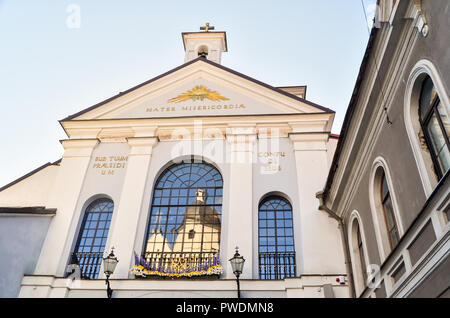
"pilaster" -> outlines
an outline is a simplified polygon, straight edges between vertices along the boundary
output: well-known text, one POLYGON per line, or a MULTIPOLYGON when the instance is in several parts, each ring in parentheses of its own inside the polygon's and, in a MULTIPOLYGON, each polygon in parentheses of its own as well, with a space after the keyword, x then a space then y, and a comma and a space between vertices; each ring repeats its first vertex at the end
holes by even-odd
POLYGON ((109 247, 105 252, 110 250, 114 246, 114 253, 119 258, 119 262, 114 273, 114 279, 125 279, 129 277, 129 271, 132 266, 134 249, 133 249, 138 225, 139 215, 141 210, 144 192, 153 149, 158 140, 157 137, 134 137, 126 139, 131 149, 128 156, 128 164, 115 220, 110 231, 109 247))
MULTIPOLYGON (((243 272, 241 276, 242 279, 253 279, 253 218, 252 214, 253 170, 252 165, 255 159, 254 152, 256 141, 256 135, 253 128, 250 129, 238 130, 233 129, 232 133, 227 133, 228 148, 227 155, 229 161, 228 206, 228 234, 228 240, 226 243, 226 252, 230 259, 235 251, 235 247, 239 246, 239 252, 246 260, 243 272)), ((232 279, 234 275, 228 260, 227 263, 226 278, 232 279)))
POLYGON ((342 247, 340 243, 340 237, 336 222, 328 217, 325 213, 318 211, 319 202, 315 195, 318 192, 323 189, 328 174, 327 155, 327 149, 328 133, 324 132, 318 133, 291 133, 289 136, 292 142, 295 156, 300 209, 300 220, 302 248, 303 255, 297 257, 302 257, 303 271, 296 274, 328 274, 345 273, 344 261, 342 253, 342 247))
POLYGON ((53 218, 48 230, 35 271, 36 275, 52 275, 63 276, 65 272, 65 265, 68 260, 64 257, 69 254, 64 251, 66 241, 72 239, 66 236, 73 221, 74 212, 84 180, 87 169, 90 161, 92 152, 98 143, 98 139, 70 139, 60 141, 65 151, 59 167, 57 176, 48 203, 48 208, 57 208, 56 214, 53 218))

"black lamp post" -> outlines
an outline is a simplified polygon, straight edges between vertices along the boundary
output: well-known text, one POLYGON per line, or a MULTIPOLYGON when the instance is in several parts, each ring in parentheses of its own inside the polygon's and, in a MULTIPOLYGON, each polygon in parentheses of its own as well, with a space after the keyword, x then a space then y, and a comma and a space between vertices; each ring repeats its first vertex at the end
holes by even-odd
POLYGON ((108 298, 111 298, 112 296, 113 291, 110 287, 109 277, 113 274, 114 271, 116 266, 119 261, 115 255, 114 256, 113 249, 115 248, 112 248, 110 253, 107 257, 103 258, 103 260, 104 272, 106 276, 107 294, 108 298))
POLYGON ((238 247, 236 247, 236 251, 233 257, 229 260, 231 264, 233 272, 234 273, 236 277, 237 287, 238 298, 240 298, 240 287, 239 278, 242 273, 245 261, 244 257, 240 255, 238 251, 238 247))

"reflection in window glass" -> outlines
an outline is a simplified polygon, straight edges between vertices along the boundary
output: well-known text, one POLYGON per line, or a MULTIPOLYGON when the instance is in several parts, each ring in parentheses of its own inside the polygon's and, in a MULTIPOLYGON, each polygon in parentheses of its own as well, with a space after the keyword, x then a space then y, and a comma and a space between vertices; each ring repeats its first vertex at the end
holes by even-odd
POLYGON ((436 90, 431 78, 427 76, 422 85, 422 90, 420 98, 419 110, 420 120, 425 139, 432 158, 436 173, 439 179, 450 169, 450 143, 449 138, 450 132, 450 128, 448 116, 448 112, 442 104, 436 90))
POLYGON ((200 258, 211 258, 219 252, 221 227, 222 207, 222 191, 223 185, 222 178, 218 170, 211 165, 206 163, 185 162, 170 167, 162 174, 155 186, 148 228, 144 257, 151 264, 159 264, 168 268, 175 258, 196 262, 201 262, 200 258))

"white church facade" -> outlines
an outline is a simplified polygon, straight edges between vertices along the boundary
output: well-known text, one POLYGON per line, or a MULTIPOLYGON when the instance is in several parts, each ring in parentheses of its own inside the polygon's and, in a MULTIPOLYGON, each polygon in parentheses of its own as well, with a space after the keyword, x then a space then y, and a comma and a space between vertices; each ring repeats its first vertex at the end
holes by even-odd
POLYGON ((45 166, 0 190, 1 212, 21 218, 38 216, 43 225, 34 259, 21 273, 17 288, 19 297, 106 297, 102 258, 113 248, 119 262, 110 280, 115 297, 236 297, 236 281, 229 262, 237 246, 245 261, 241 282, 242 297, 349 297, 343 246, 337 222, 319 209, 316 193, 324 188, 338 138, 330 133, 335 112, 306 100, 306 86, 276 88, 222 66, 220 57, 227 49, 226 32, 213 32, 206 28, 205 32, 183 33, 185 64, 60 121, 68 139, 60 141, 64 152, 61 160, 45 166), (79 267, 80 277, 75 279, 70 270, 79 267))

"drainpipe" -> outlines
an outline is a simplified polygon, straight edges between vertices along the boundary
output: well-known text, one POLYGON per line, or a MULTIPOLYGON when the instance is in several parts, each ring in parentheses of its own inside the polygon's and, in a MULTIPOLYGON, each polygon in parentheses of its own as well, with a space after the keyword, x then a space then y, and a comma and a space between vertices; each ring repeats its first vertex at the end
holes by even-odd
POLYGON ((334 218, 338 223, 341 235, 341 240, 343 245, 344 257, 347 275, 348 282, 350 289, 350 296, 355 299, 355 288, 353 278, 349 248, 347 232, 343 221, 341 217, 340 217, 333 211, 327 207, 324 201, 324 195, 323 191, 319 191, 321 192, 316 193, 316 198, 319 199, 320 204, 319 206, 319 210, 328 213, 330 217, 334 218))

